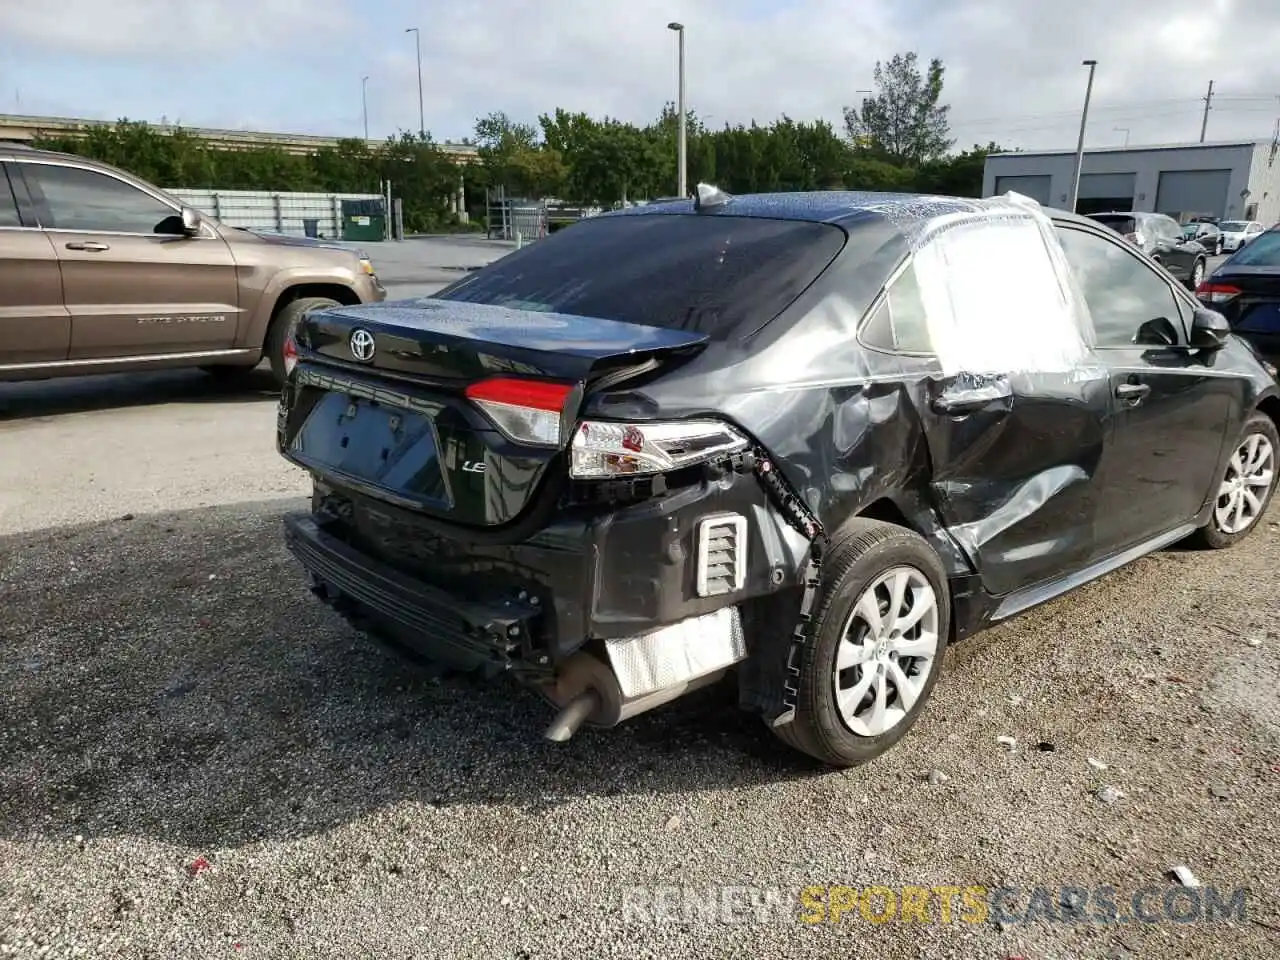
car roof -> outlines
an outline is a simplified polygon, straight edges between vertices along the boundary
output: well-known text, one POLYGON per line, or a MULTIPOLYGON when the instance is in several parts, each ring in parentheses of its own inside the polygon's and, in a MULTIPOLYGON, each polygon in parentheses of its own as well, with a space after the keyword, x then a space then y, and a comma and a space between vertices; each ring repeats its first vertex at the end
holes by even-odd
MULTIPOLYGON (((866 191, 825 190, 821 191, 764 193, 732 195, 726 203, 697 210, 693 199, 666 199, 603 214, 602 217, 690 214, 768 218, 833 224, 847 228, 865 220, 886 220, 906 230, 946 214, 978 212, 989 208, 990 200, 940 195, 866 191)), ((1055 220, 1091 223, 1086 217, 1045 206, 1044 212, 1055 220)))
POLYGON ((53 151, 36 148, 24 143, 0 141, 0 159, 11 160, 35 159, 75 161, 89 166, 98 162, 86 157, 63 152, 53 151))

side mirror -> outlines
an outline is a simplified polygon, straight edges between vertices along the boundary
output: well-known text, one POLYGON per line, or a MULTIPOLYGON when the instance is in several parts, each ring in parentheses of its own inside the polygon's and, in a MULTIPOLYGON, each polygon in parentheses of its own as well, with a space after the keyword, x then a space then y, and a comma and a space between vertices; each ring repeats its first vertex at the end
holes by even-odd
POLYGON ((200 231, 202 220, 200 213, 196 210, 192 208, 184 206, 181 211, 182 227, 182 231, 186 236, 191 237, 197 236, 200 231))
POLYGON ((1201 307, 1195 310, 1190 335, 1190 347, 1216 351, 1224 346, 1231 331, 1230 325, 1224 316, 1216 311, 1201 307))
POLYGON ((1177 347, 1179 340, 1178 333, 1173 323, 1165 317, 1159 317, 1142 323, 1133 340, 1134 344, 1145 346, 1158 346, 1177 347))

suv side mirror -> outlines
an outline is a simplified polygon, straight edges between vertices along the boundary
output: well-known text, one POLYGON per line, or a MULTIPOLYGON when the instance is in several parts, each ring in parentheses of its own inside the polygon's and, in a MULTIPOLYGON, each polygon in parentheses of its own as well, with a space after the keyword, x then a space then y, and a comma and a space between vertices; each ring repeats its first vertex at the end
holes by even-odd
POLYGON ((1190 336, 1190 347, 1216 351, 1224 346, 1231 331, 1229 323, 1220 312, 1201 307, 1194 312, 1190 336))
POLYGON ((193 208, 184 206, 181 211, 182 227, 182 232, 189 237, 193 237, 199 234, 201 226, 202 220, 200 213, 193 208))

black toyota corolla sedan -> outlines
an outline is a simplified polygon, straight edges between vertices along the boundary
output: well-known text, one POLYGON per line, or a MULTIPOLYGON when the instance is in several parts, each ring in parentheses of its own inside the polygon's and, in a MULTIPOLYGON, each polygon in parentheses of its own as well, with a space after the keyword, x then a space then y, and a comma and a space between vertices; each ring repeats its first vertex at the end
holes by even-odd
POLYGON ((452 668, 511 675, 544 695, 557 709, 545 735, 563 741, 584 725, 609 726, 729 675, 736 679, 740 707, 760 715, 788 744, 833 766, 864 763, 896 744, 917 719, 939 675, 945 647, 1185 537, 1221 549, 1251 534, 1269 503, 1275 479, 1280 403, 1275 379, 1228 325, 1108 228, 1013 195, 987 200, 839 192, 734 197, 702 184, 695 197, 592 218, 488 265, 429 298, 312 312, 297 325, 278 417, 278 449, 315 478, 311 510, 285 518, 285 537, 322 598, 370 632, 452 668))

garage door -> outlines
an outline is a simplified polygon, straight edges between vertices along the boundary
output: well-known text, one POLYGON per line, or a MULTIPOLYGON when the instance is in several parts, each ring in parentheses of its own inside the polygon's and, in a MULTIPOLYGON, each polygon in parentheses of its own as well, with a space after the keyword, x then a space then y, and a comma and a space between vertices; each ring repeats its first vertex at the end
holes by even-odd
POLYGON ((1085 174, 1080 177, 1079 196, 1076 211, 1083 214, 1133 210, 1136 182, 1136 173, 1109 173, 1107 174, 1085 174))
POLYGON ((1225 216, 1231 173, 1230 169, 1183 171, 1166 171, 1159 174, 1156 204, 1156 212, 1176 217, 1195 215, 1225 216))
POLYGON ((995 184, 995 195, 1002 195, 1011 191, 1030 197, 1043 205, 1049 205, 1051 201, 1051 175, 1027 175, 1023 176, 1012 176, 996 177, 995 184))
POLYGON ((1111 173, 1107 174, 1081 174, 1078 196, 1082 199, 1111 198, 1126 198, 1130 203, 1135 195, 1136 173, 1111 173))

